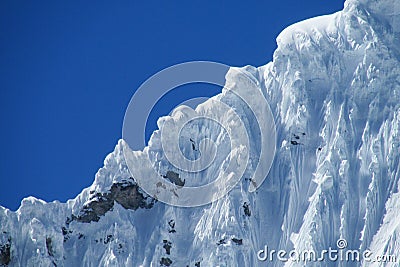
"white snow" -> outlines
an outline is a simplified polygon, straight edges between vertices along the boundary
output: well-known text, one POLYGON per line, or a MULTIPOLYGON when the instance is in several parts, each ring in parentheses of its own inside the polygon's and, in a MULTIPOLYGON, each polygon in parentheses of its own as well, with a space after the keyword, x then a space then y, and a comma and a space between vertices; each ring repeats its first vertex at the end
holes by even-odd
MULTIPOLYGON (((349 249, 360 250, 370 249, 375 255, 393 254, 400 260, 400 183, 400 73, 399 2, 390 0, 348 0, 343 11, 297 23, 284 30, 277 38, 278 48, 275 52, 273 62, 258 68, 247 66, 238 71, 233 67, 226 77, 227 88, 234 88, 244 95, 251 95, 252 90, 259 90, 270 104, 276 125, 276 153, 271 170, 261 187, 253 193, 249 192, 249 180, 243 179, 228 195, 206 206, 193 208, 172 207, 158 202, 150 209, 129 210, 117 203, 96 222, 84 223, 68 219, 78 215, 84 206, 102 197, 91 198, 97 193, 108 193, 113 184, 129 180, 130 176, 123 153, 126 148, 122 139, 113 152, 107 156, 92 185, 81 192, 76 198, 65 203, 54 202, 49 203, 30 197, 23 200, 17 213, 0 207, 0 245, 6 244, 11 237, 11 266, 135 266, 159 266, 162 259, 172 261, 172 266, 193 266, 198 262, 204 266, 304 266, 303 262, 260 262, 257 258, 257 251, 267 246, 272 249, 298 250, 313 249, 318 252, 331 247, 335 249, 338 238, 346 239, 349 249), (250 216, 244 211, 247 204, 250 216)), ((215 161, 207 170, 183 176, 189 184, 207 183, 222 175, 220 168, 229 157, 235 157, 241 154, 229 154, 230 147, 225 130, 212 122, 192 124, 183 136, 201 140, 208 136, 218 150, 215 161)), ((192 111, 179 109, 172 115, 159 120, 160 131, 154 133, 148 147, 144 151, 134 152, 133 164, 146 176, 144 163, 139 157, 150 157, 152 166, 162 175, 169 170, 179 172, 166 161, 160 145, 162 127, 167 121, 177 123, 192 111)), ((244 103, 225 90, 214 99, 222 100, 239 114, 250 138, 249 149, 250 166, 244 171, 248 178, 257 165, 257 153, 260 149, 259 129, 244 103)), ((210 101, 196 108, 196 112, 211 112, 230 127, 236 127, 234 116, 220 110, 210 101)), ((306 266, 399 266, 394 263, 344 262, 308 262, 306 266)), ((197 158, 189 143, 182 148, 185 156, 197 158)), ((202 151, 212 152, 210 143, 202 147, 202 151)))

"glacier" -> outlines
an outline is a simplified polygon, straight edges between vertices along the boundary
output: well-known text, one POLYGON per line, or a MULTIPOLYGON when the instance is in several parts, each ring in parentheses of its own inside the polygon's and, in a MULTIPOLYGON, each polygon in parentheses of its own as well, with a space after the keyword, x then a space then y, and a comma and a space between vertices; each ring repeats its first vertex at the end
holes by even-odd
MULTIPOLYGON (((250 76, 270 105, 275 120, 277 137, 275 158, 266 180, 253 194, 248 191, 250 179, 244 179, 226 196, 208 205, 194 208, 181 208, 163 204, 145 193, 130 175, 123 151, 129 149, 124 141, 120 140, 112 153, 107 156, 92 185, 84 189, 76 198, 63 203, 56 201, 48 203, 33 197, 24 198, 16 213, 0 206, 0 265, 21 266, 399 266, 400 258, 400 2, 396 0, 347 0, 342 11, 300 22, 286 28, 277 38, 278 47, 274 53, 272 62, 260 67, 233 68, 226 74, 226 84, 233 89, 247 91, 250 76), (337 240, 345 240, 347 249, 360 251, 369 250, 375 255, 392 255, 398 260, 377 262, 359 261, 260 261, 257 256, 265 246, 275 250, 295 251, 311 250, 320 252, 328 248, 337 248, 337 240)), ((156 131, 150 139, 148 150, 158 171, 171 180, 178 179, 159 147, 160 131, 156 131)), ((258 149, 257 129, 251 116, 241 102, 229 96, 229 89, 215 97, 225 99, 244 119, 252 141, 249 145, 254 152, 258 149)), ((226 147, 223 130, 210 122, 188 129, 187 136, 195 139, 205 135, 215 138, 217 146, 226 147)), ((219 170, 215 169, 185 177, 187 184, 194 181, 209 182, 219 170)), ((228 154, 223 152, 216 155, 218 164, 223 164, 228 154)), ((198 107, 213 109, 212 104, 206 102, 198 107)), ((171 117, 160 118, 160 125, 171 117)))

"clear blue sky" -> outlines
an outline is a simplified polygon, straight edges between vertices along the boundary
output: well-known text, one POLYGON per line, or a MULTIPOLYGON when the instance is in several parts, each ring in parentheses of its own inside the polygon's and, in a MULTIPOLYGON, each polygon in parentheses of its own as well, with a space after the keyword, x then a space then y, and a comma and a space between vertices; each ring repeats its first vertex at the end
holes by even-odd
MULTIPOLYGON (((63 201, 74 197, 84 188, 91 184, 98 169, 102 166, 104 157, 111 152, 121 135, 124 111, 132 95, 142 82, 158 71, 173 64, 195 60, 207 60, 220 62, 234 66, 252 65, 259 66, 271 61, 273 52, 276 47, 275 38, 287 25, 313 16, 332 13, 343 8, 343 0, 310 0, 248 1, 34 1, 0 1, 0 147, 0 205, 16 210, 23 197, 31 195, 49 201, 57 199, 63 201)), ((167 114, 175 101, 185 99, 185 95, 179 92, 160 103, 152 114, 148 129, 154 129, 156 117, 167 114)), ((217 92, 216 88, 211 88, 209 94, 217 92)))

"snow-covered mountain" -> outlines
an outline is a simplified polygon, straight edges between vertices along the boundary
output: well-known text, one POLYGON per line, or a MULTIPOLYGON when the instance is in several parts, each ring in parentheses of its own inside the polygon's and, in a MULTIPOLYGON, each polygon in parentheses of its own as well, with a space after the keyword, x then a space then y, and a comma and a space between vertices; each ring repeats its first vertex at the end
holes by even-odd
MULTIPOLYGON (((106 158, 92 185, 67 203, 54 202, 50 203, 31 197, 24 199, 16 213, 0 206, 0 265, 21 266, 291 266, 399 266, 400 256, 400 0, 348 0, 342 12, 307 20, 288 27, 277 38, 278 47, 271 62, 261 67, 232 68, 226 75, 227 87, 240 91, 249 90, 248 79, 252 79, 269 103, 275 119, 277 137, 275 158, 267 178, 255 193, 248 193, 250 179, 244 179, 226 196, 208 205, 194 208, 180 208, 164 204, 146 194, 132 178, 125 161, 124 149, 129 149, 122 139, 106 158), (397 258, 397 262, 379 262, 332 260, 304 262, 273 260, 260 261, 257 257, 264 248, 302 251, 311 249, 320 255, 325 249, 338 247, 337 240, 345 241, 346 249, 361 251, 370 250, 373 255, 391 255, 397 258)), ((188 183, 199 177, 202 182, 209 182, 210 174, 219 171, 215 168, 206 173, 186 176, 170 167, 158 146, 159 131, 152 136, 148 150, 161 176, 180 181, 180 177, 188 183)), ((232 106, 243 118, 251 138, 250 149, 259 150, 253 119, 242 102, 231 97, 228 88, 216 97, 232 106)), ((191 148, 191 141, 204 136, 215 138, 223 136, 223 129, 206 123, 189 132, 187 146, 191 148)), ((218 153, 216 160, 222 165, 227 153, 218 153)), ((215 144, 225 148, 226 142, 220 137, 215 144)), ((205 103, 201 108, 212 109, 212 105, 205 103)))

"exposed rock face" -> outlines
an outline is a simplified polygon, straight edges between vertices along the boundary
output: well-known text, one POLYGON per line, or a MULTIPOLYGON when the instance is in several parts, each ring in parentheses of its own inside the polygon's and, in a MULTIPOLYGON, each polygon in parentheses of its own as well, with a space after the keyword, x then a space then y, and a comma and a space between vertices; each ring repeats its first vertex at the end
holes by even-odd
POLYGON ((168 223, 169 228, 168 232, 171 233, 176 233, 175 226, 175 221, 173 220, 169 220, 168 223))
POLYGON ((166 257, 162 257, 160 261, 161 266, 170 266, 172 264, 172 260, 171 259, 166 257))
POLYGON ((46 240, 46 248, 49 256, 54 256, 53 246, 52 243, 52 239, 49 237, 47 237, 46 240))
POLYGON ((114 201, 120 204, 126 209, 137 210, 135 209, 142 208, 148 209, 152 208, 156 200, 144 194, 136 184, 134 183, 132 177, 130 181, 125 181, 112 184, 110 191, 106 193, 97 193, 92 197, 90 202, 83 207, 78 216, 71 217, 79 222, 88 223, 93 221, 98 222, 101 216, 104 216, 108 211, 112 209, 114 205, 114 201), (148 201, 150 198, 150 202, 148 201))
POLYGON ((237 245, 242 245, 243 244, 243 240, 241 239, 235 238, 230 239, 237 245))
POLYGON ((115 200, 116 202, 120 204, 126 209, 135 210, 139 208, 151 209, 156 201, 156 200, 147 195, 144 194, 137 185, 132 183, 127 182, 125 183, 114 183, 111 188, 111 198, 115 200), (148 201, 150 198, 150 204, 148 201))
POLYGON ((184 186, 185 184, 185 180, 181 180, 178 173, 171 171, 167 171, 166 175, 162 176, 165 178, 169 180, 170 182, 175 184, 179 186, 184 186))
POLYGON ((163 240, 163 248, 164 248, 167 255, 170 255, 171 254, 171 250, 172 246, 171 247, 171 242, 167 240, 163 240))
POLYGON ((245 215, 249 217, 251 216, 251 213, 249 204, 246 202, 244 202, 243 206, 242 206, 244 210, 245 215))
POLYGON ((11 261, 11 238, 8 238, 7 242, 4 244, 0 245, 0 266, 7 266, 11 261))
POLYGON ((83 207, 78 216, 74 218, 79 222, 89 223, 93 221, 98 222, 101 216, 105 215, 109 210, 111 210, 114 205, 114 200, 110 198, 110 194, 108 193, 103 194, 99 193, 99 196, 88 204, 83 207))

